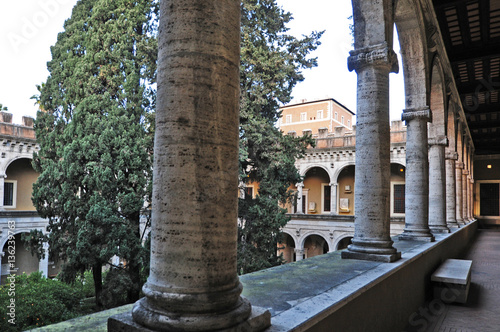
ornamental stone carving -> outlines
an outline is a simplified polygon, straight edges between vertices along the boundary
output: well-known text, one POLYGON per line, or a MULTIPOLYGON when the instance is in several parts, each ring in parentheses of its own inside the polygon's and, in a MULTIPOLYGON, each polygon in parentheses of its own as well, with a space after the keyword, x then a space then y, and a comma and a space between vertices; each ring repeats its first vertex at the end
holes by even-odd
POLYGON ((407 109, 403 110, 402 118, 402 122, 403 121, 407 122, 415 119, 421 119, 425 120, 429 122, 432 121, 432 114, 430 108, 427 106, 424 107, 415 109, 407 109))
POLYGON ((350 55, 348 58, 348 70, 351 71, 355 70, 357 72, 362 68, 366 66, 387 66, 390 68, 390 72, 399 73, 399 68, 398 61, 396 53, 384 43, 373 46, 350 51, 350 55))

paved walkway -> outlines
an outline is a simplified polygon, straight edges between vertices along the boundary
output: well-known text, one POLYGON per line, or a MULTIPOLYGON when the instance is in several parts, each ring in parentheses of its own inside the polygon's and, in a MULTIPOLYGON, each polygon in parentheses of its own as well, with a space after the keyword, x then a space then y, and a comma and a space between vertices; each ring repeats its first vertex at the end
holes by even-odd
POLYGON ((466 304, 444 304, 436 301, 428 303, 427 311, 430 315, 427 317, 432 317, 427 325, 420 321, 420 331, 433 332, 496 332, 500 331, 500 230, 478 230, 476 238, 463 258, 473 261, 471 279, 471 286, 468 299, 466 304))

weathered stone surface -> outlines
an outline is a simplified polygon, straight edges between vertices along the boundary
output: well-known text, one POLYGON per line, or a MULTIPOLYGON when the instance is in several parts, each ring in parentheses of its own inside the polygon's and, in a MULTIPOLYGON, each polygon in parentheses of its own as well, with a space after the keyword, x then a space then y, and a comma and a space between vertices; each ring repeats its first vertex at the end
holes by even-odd
POLYGON ((432 232, 449 232, 446 222, 446 185, 445 162, 445 147, 448 143, 447 138, 443 136, 429 139, 429 219, 429 227, 432 232))

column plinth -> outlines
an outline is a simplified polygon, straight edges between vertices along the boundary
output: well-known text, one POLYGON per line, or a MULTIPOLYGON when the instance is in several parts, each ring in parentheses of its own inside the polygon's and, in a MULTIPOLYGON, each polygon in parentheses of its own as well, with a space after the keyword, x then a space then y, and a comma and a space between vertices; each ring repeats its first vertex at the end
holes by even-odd
POLYGON ((358 259, 391 262, 400 258, 401 254, 392 246, 393 242, 390 237, 390 154, 389 101, 389 73, 398 69, 397 58, 393 50, 384 43, 352 51, 348 60, 349 70, 356 70, 358 76, 357 103, 356 156, 355 189, 355 233, 351 245, 341 253, 342 258, 358 259))
POLYGON ((444 136, 439 136, 434 138, 430 138, 428 144, 429 142, 429 227, 432 233, 449 233, 450 231, 446 222, 446 185, 445 162, 445 148, 448 144, 448 139, 444 136))
POLYGON ((449 228, 459 228, 460 226, 457 221, 456 210, 456 178, 455 163, 458 158, 458 154, 455 152, 447 152, 445 156, 446 158, 445 162, 446 172, 446 223, 449 228))
POLYGON ((429 171, 428 148, 428 135, 427 124, 431 119, 431 110, 427 107, 416 109, 404 109, 402 116, 402 120, 406 122, 407 130, 406 159, 405 212, 405 227, 403 233, 399 235, 399 239, 403 240, 434 241, 434 237, 429 228, 429 171))
POLYGON ((231 0, 162 0, 159 32, 158 83, 153 179, 150 274, 143 290, 145 297, 136 302, 131 314, 133 321, 114 319, 108 321, 108 330, 145 331, 153 330, 160 331, 260 331, 271 325, 269 312, 259 312, 260 321, 256 326, 248 320, 256 315, 249 302, 241 297, 242 286, 237 275, 237 213, 239 130, 240 1, 231 0))

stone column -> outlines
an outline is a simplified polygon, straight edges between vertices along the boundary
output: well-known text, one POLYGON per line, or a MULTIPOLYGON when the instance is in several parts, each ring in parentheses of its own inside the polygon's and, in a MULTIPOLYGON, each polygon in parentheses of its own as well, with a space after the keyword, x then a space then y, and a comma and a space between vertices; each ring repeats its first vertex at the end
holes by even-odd
POLYGON ((358 77, 357 94, 356 149, 355 195, 355 233, 350 246, 341 253, 342 258, 348 258, 391 262, 400 258, 401 254, 392 246, 393 242, 390 237, 390 138, 389 115, 389 72, 398 70, 396 53, 386 43, 359 48, 351 52, 348 60, 349 70, 356 70, 358 77))
POLYGON ((446 167, 446 221, 448 228, 458 228, 459 224, 457 223, 456 208, 456 179, 455 162, 458 158, 458 154, 455 152, 447 152, 446 155, 446 159, 445 163, 446 167))
POLYGON ((337 190, 338 184, 336 183, 330 183, 331 191, 330 213, 330 214, 335 215, 337 214, 337 190))
POLYGON ((243 289, 236 272, 239 125, 240 0, 162 0, 159 32, 158 88, 153 179, 150 275, 143 289, 145 297, 135 303, 132 313, 135 327, 119 325, 117 320, 108 322, 108 329, 115 331, 142 331, 146 329, 164 331, 259 331, 271 325, 268 311, 256 316, 263 319, 257 323, 250 303, 239 295, 243 289))
POLYGON ((46 277, 48 277, 48 265, 49 259, 48 244, 46 243, 43 244, 43 249, 45 256, 44 258, 40 259, 39 264, 39 271, 43 273, 41 274, 46 277))
POLYGON ((462 216, 464 223, 470 222, 469 221, 468 214, 468 202, 469 198, 468 193, 468 172, 469 171, 464 168, 462 171, 462 216))
POLYGON ((446 184, 445 161, 445 148, 448 144, 448 139, 444 136, 440 136, 429 139, 429 227, 432 232, 441 233, 449 233, 450 231, 446 223, 446 184))
POLYGON ((463 196, 462 179, 463 163, 461 162, 457 162, 455 163, 456 171, 456 219, 458 224, 460 225, 464 225, 465 223, 463 217, 463 206, 462 208, 463 202, 462 203, 463 196))
POLYGON ((4 209, 4 187, 5 183, 4 183, 6 175, 5 174, 1 174, 3 175, 0 175, 0 211, 3 211, 4 209))
POLYGON ((296 256, 296 261, 299 261, 304 259, 305 249, 294 249, 296 256))
POLYGON ((470 179, 470 194, 471 192, 470 202, 471 206, 470 211, 470 217, 471 221, 475 221, 476 220, 474 216, 474 179, 470 179))
POLYGON ((427 124, 431 119, 431 110, 427 107, 419 109, 406 109, 403 111, 402 120, 406 122, 407 130, 406 157, 405 214, 405 229, 398 239, 407 240, 434 241, 434 237, 429 228, 429 171, 428 148, 428 137, 427 124))
POLYGON ((303 204, 302 200, 303 196, 303 187, 304 187, 303 183, 299 183, 301 184, 297 184, 298 193, 297 202, 297 209, 296 213, 298 214, 302 214, 304 213, 303 208, 303 204))

